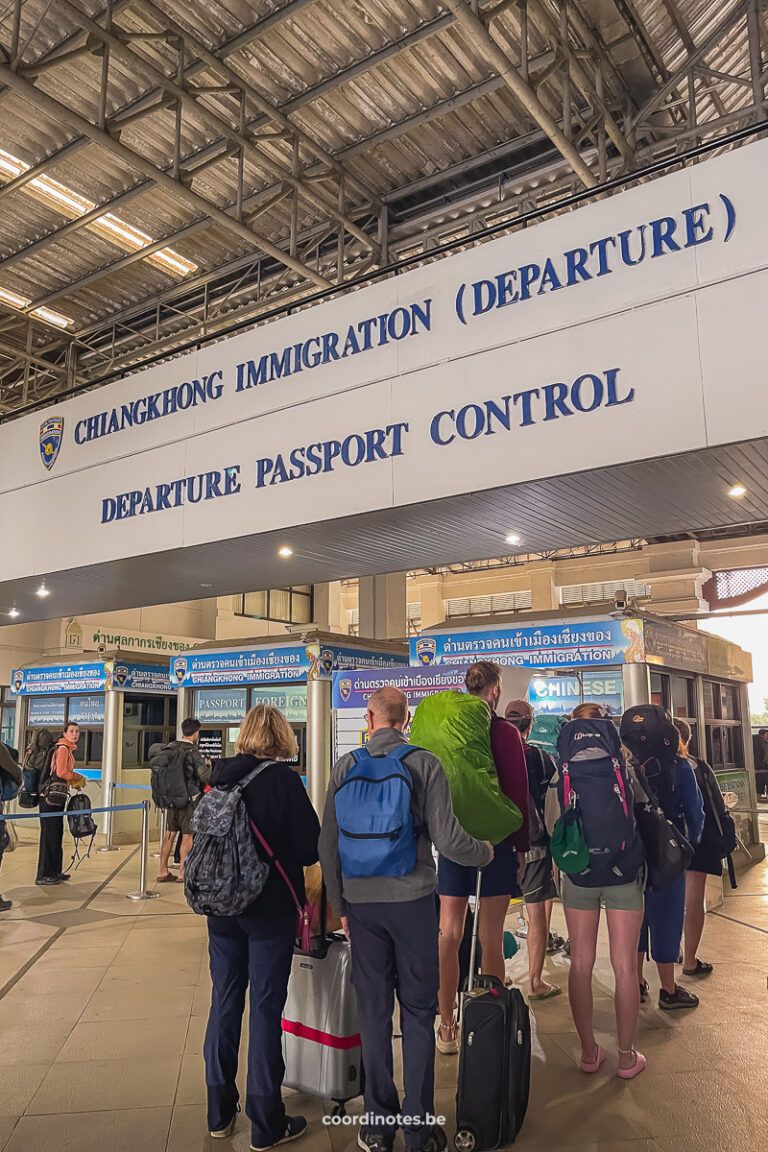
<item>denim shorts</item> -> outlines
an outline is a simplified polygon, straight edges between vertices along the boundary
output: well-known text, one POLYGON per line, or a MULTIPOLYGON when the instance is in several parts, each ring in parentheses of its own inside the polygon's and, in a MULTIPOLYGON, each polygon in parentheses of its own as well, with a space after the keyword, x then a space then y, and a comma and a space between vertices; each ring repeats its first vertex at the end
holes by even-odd
MULTIPOLYGON (((520 897, 521 893, 517 880, 518 861, 515 848, 509 839, 494 847, 494 860, 482 870, 481 896, 486 897, 506 895, 512 897, 520 897)), ((438 894, 443 896, 466 897, 475 894, 476 888, 477 868, 461 865, 440 856, 438 864, 438 894)))
POLYGON ((644 907, 644 892, 642 872, 633 883, 601 887, 585 887, 576 885, 567 874, 561 873, 561 897, 563 905, 566 909, 589 911, 599 911, 602 905, 609 910, 642 911, 644 907))

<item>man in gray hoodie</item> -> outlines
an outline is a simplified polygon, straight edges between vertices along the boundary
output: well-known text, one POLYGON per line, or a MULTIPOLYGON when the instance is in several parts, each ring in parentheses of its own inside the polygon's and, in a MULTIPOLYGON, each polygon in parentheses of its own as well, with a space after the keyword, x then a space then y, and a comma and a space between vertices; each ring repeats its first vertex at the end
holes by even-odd
MULTIPOLYGON (((367 1152, 391 1152, 399 1116, 409 1152, 442 1152, 446 1145, 445 1133, 434 1121, 434 1029, 439 981, 436 872, 431 845, 448 858, 466 866, 485 867, 493 858, 493 846, 470 837, 455 819, 446 775, 437 756, 415 747, 403 757, 402 765, 412 779, 411 818, 417 839, 415 868, 406 875, 346 877, 342 874, 335 796, 356 761, 350 753, 341 757, 331 772, 319 845, 320 858, 331 908, 339 915, 352 946, 352 978, 357 994, 366 1082, 365 1095, 366 1128, 358 1134, 358 1143, 367 1152), (393 1077, 392 1024, 395 991, 399 1000, 402 1037, 404 1094, 402 1113, 393 1077)), ((395 687, 383 687, 370 697, 367 714, 370 738, 366 747, 372 758, 390 756, 408 743, 402 732, 409 718, 407 698, 395 687)))

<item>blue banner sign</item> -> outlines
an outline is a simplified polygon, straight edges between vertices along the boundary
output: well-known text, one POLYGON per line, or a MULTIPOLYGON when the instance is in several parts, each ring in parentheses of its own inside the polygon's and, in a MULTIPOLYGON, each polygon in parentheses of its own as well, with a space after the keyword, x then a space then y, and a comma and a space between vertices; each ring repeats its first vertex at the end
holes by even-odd
POLYGON ((468 664, 450 664, 430 668, 396 667, 386 671, 367 669, 341 670, 333 674, 332 707, 338 710, 354 709, 365 712, 370 696, 379 688, 386 685, 397 687, 405 694, 412 709, 424 698, 432 693, 451 689, 464 690, 464 678, 468 664))
POLYGON ((14 670, 11 675, 11 694, 18 696, 33 696, 60 693, 100 692, 116 690, 151 691, 169 692, 168 668, 165 664, 149 665, 128 664, 109 660, 96 663, 75 663, 14 670))
POLYGON ((115 663, 113 673, 113 681, 112 686, 115 690, 152 691, 169 692, 169 672, 167 664, 153 665, 147 665, 115 663))
POLYGON ((33 727, 63 727, 65 720, 66 697, 44 697, 31 700, 29 705, 28 726, 33 727))
POLYGON ((112 675, 110 663, 75 663, 14 670, 11 675, 11 695, 27 696, 63 693, 104 691, 111 686, 112 675))
POLYGON ((551 626, 478 630, 415 637, 410 640, 410 660, 413 665, 427 666, 470 662, 483 659, 510 666, 534 668, 600 666, 639 662, 645 659, 642 621, 635 619, 609 619, 551 626))
POLYGON ((295 644, 271 648, 244 649, 240 650, 192 652, 173 658, 171 665, 171 682, 177 686, 205 686, 271 683, 330 678, 336 668, 365 666, 380 667, 396 666, 403 657, 387 653, 380 653, 313 642, 309 644, 295 644))
MULTIPOLYGON (((533 676, 528 691, 528 700, 537 714, 565 715, 581 702, 579 679, 574 675, 561 676, 533 676)), ((599 672, 583 672, 583 702, 599 704, 611 716, 621 716, 623 709, 623 682, 621 673, 599 672)))
MULTIPOLYGON (((104 694, 98 695, 77 695, 72 697, 69 704, 68 722, 86 726, 103 725, 105 710, 105 699, 104 694)), ((41 701, 33 700, 30 704, 30 711, 41 701)))

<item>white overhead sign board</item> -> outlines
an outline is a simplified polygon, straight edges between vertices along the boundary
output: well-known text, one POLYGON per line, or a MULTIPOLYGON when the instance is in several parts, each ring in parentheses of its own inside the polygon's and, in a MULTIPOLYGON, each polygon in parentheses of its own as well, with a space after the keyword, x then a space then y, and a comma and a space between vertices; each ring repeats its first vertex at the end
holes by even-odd
POLYGON ((763 397, 765 315, 768 302, 768 232, 764 220, 768 141, 764 141, 272 323, 0 427, 0 519, 13 546, 4 552, 5 579, 168 550, 631 461, 768 435, 768 408, 763 397))

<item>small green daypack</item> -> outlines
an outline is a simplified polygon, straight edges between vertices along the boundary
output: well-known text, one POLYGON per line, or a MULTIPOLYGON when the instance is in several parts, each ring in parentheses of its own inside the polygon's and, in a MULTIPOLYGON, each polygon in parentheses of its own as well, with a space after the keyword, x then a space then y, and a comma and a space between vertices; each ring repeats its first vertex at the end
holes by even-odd
POLYGON ((577 874, 587 869, 590 864, 590 853, 584 834, 580 812, 575 802, 575 796, 572 796, 571 804, 562 814, 554 826, 550 842, 550 850, 554 862, 564 874, 577 874))
POLYGON ((540 714, 535 717, 529 734, 526 738, 527 743, 537 746, 553 756, 555 763, 559 765, 559 756, 557 750, 557 742, 561 730, 568 721, 564 715, 540 714))

